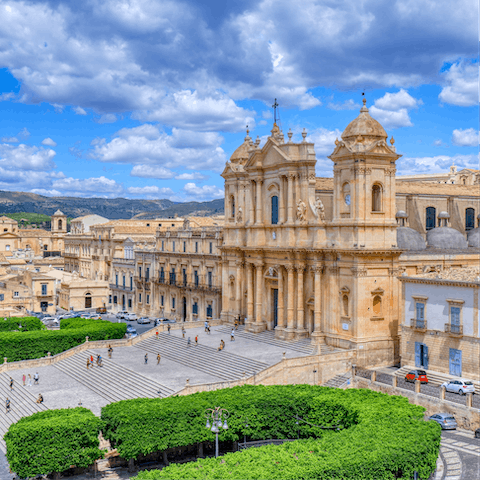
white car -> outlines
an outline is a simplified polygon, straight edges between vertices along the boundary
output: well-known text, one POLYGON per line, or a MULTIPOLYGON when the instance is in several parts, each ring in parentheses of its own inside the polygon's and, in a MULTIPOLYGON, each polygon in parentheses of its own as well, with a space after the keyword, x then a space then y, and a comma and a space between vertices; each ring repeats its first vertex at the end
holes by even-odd
POLYGON ((465 395, 467 393, 475 393, 475 388, 473 382, 466 380, 461 379, 457 380, 451 380, 447 382, 442 383, 441 387, 445 387, 446 391, 449 392, 457 393, 461 395, 465 395))
POLYGON ((137 319, 137 315, 134 313, 127 313, 124 317, 124 319, 131 321, 136 321, 137 319))
POLYGON ((128 312, 126 311, 119 311, 118 313, 117 311, 116 318, 118 319, 122 319, 126 318, 126 315, 128 315, 128 312))
POLYGON ((150 318, 146 317, 142 317, 137 320, 138 325, 139 324, 147 324, 151 323, 151 322, 150 318))

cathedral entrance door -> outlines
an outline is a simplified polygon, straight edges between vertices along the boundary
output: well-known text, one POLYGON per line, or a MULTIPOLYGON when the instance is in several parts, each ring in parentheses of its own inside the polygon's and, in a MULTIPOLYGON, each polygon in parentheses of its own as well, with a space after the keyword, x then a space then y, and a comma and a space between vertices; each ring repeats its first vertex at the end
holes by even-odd
POLYGON ((183 297, 183 321, 186 321, 187 313, 187 304, 186 297, 183 297))
POLYGON ((272 289, 272 297, 273 305, 272 303, 273 321, 273 328, 277 327, 278 321, 278 289, 272 289))

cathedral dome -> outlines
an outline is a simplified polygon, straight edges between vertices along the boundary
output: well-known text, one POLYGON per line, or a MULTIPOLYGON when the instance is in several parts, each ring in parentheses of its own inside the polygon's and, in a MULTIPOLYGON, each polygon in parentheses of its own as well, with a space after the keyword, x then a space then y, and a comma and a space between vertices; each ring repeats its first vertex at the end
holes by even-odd
POLYGON ((467 242, 464 237, 459 231, 449 227, 439 227, 432 229, 427 232, 427 243, 429 247, 439 248, 446 249, 452 249, 467 248, 468 246, 467 242))
POLYGON ((348 124, 341 136, 343 140, 354 140, 359 136, 368 138, 374 137, 378 139, 382 138, 386 140, 388 136, 381 124, 370 116, 368 108, 366 106, 366 99, 363 99, 363 106, 360 111, 360 115, 348 124))
POLYGON ((480 227, 476 228, 468 231, 467 234, 468 245, 469 247, 473 247, 480 248, 480 227))
POLYGON ((249 131, 247 128, 247 134, 245 138, 243 143, 234 151, 230 158, 230 163, 240 163, 244 164, 248 159, 249 155, 248 151, 252 148, 252 140, 249 135, 249 131))
POLYGON ((400 249, 417 251, 426 249, 426 245, 420 233, 413 229, 408 227, 397 227, 397 245, 400 249))

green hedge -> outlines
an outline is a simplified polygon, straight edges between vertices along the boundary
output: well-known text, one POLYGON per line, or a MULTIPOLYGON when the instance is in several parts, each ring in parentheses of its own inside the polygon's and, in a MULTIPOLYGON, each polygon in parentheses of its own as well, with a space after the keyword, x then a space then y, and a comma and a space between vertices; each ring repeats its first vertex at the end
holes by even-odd
POLYGON ((3 320, 0 316, 0 333, 5 332, 17 331, 21 332, 32 331, 46 330, 45 325, 36 317, 10 317, 3 320), (22 328, 19 328, 21 324, 22 328))
POLYGON ((123 457, 130 458, 176 446, 214 440, 214 434, 205 428, 204 409, 217 406, 229 409, 232 414, 228 421, 229 429, 219 434, 220 441, 236 440, 246 434, 251 440, 271 438, 296 438, 298 428, 301 440, 286 443, 280 446, 267 446, 224 455, 217 459, 211 458, 185 464, 173 464, 160 471, 141 472, 136 480, 177 479, 332 479, 411 479, 415 470, 425 479, 434 471, 440 445, 441 429, 437 423, 423 421, 424 407, 409 404, 405 397, 391 396, 367 390, 341 390, 302 385, 292 386, 246 386, 174 398, 128 400, 108 405, 102 409, 102 418, 105 422, 104 436, 109 439, 123 457), (302 423, 295 425, 295 414, 315 425, 340 425, 340 430, 323 430, 302 423), (245 431, 245 417, 248 417, 249 428, 245 431))
POLYGON ((126 324, 112 323, 108 321, 85 319, 79 319, 76 328, 71 325, 75 319, 66 319, 61 321, 61 330, 42 331, 14 332, 0 333, 0 358, 7 357, 9 362, 46 357, 49 351, 52 355, 60 353, 81 344, 85 342, 85 337, 88 336, 90 341, 99 340, 119 339, 124 337, 126 330, 126 324), (64 328, 66 320, 71 321, 68 328, 64 328))
POLYGON ((72 466, 80 467, 88 467, 97 459, 103 457, 103 453, 99 448, 99 441, 98 436, 102 427, 102 421, 86 408, 79 407, 72 409, 51 410, 37 413, 21 419, 16 423, 11 425, 4 437, 7 448, 6 455, 11 469, 21 478, 31 477, 41 474, 46 474, 65 471, 72 466))

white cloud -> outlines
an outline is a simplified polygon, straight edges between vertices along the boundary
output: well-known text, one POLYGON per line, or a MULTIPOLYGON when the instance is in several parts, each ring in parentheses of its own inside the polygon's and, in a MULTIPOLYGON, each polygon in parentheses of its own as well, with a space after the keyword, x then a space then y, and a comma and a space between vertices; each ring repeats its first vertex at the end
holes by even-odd
POLYGON ((135 165, 130 173, 130 176, 145 178, 165 179, 169 179, 175 177, 175 173, 168 169, 161 166, 149 165, 135 165))
POLYGON ((340 138, 342 133, 339 129, 331 130, 325 128, 321 127, 307 132, 308 134, 306 140, 315 144, 315 152, 317 156, 323 156, 330 155, 334 151, 335 147, 335 140, 340 138))
POLYGON ((467 129, 457 129, 453 130, 452 139, 452 143, 457 146, 470 146, 474 147, 479 145, 479 132, 473 128, 467 129))
POLYGON ((100 117, 100 118, 95 119, 95 122, 100 124, 111 123, 115 123, 117 120, 117 116, 114 114, 105 114, 101 116, 100 117))
POLYGON ((78 106, 74 107, 73 106, 73 111, 78 115, 87 115, 87 112, 82 108, 78 106))
POLYGON ((18 137, 22 139, 26 139, 30 137, 30 133, 26 127, 24 127, 17 135, 18 137))
POLYGON ((52 181, 52 186, 54 189, 63 191, 70 196, 94 196, 103 194, 118 195, 122 193, 123 189, 122 185, 117 183, 115 180, 101 176, 99 177, 94 177, 83 179, 68 177, 52 181))
POLYGON ((154 186, 147 186, 143 187, 128 187, 127 189, 128 193, 135 195, 149 196, 149 198, 156 197, 162 195, 166 195, 170 196, 174 194, 173 190, 167 187, 161 188, 154 186))
POLYGON ((176 180, 198 180, 203 181, 201 180, 206 180, 211 177, 207 175, 202 174, 198 172, 195 172, 191 173, 185 173, 174 176, 176 180))
MULTIPOLYGON (((122 163, 138 165, 149 165, 169 169, 173 168, 202 169, 222 169, 226 160, 225 152, 220 146, 223 141, 222 137, 216 133, 203 133, 180 130, 173 128, 171 136, 150 124, 146 124, 130 129, 125 128, 118 131, 115 137, 109 142, 97 139, 90 153, 91 157, 103 162, 122 163)), ((136 172, 144 172, 146 168, 139 168, 136 172)))
POLYGON ((348 99, 350 100, 346 100, 342 103, 336 103, 330 102, 327 106, 327 108, 338 111, 341 110, 351 110, 360 109, 361 105, 353 101, 355 100, 351 99, 348 99))
POLYGON ((464 61, 454 63, 444 75, 444 80, 446 84, 439 95, 439 99, 443 102, 459 106, 465 107, 478 105, 479 99, 478 95, 479 83, 479 65, 476 63, 468 63, 464 61))
POLYGON ((53 108, 54 106, 55 113, 60 114, 58 113, 63 113, 65 106, 60 104, 54 103, 52 103, 53 108))
POLYGON ((444 145, 441 139, 438 139, 434 141, 433 144, 435 146, 444 146, 444 145))
POLYGON ((15 98, 15 94, 12 92, 7 92, 9 93, 4 93, 0 94, 0 101, 7 101, 11 100, 15 98))
POLYGON ((472 168, 477 169, 479 164, 479 159, 477 155, 457 155, 453 156, 441 155, 428 157, 404 157, 397 163, 398 173, 400 175, 406 175, 426 173, 445 173, 453 163, 459 168, 472 168))
POLYGON ((52 161, 56 154, 56 152, 50 149, 41 148, 34 146, 28 146, 24 144, 16 145, 1 144, 0 147, 0 166, 13 171, 19 169, 28 170, 43 171, 56 168, 56 164, 52 161))
POLYGON ((57 143, 53 140, 51 138, 47 137, 40 143, 43 145, 51 146, 53 147, 57 146, 57 143))
POLYGON ((16 137, 2 137, 1 140, 2 142, 9 143, 19 143, 19 139, 16 137))
POLYGON ((54 189, 31 189, 30 192, 45 196, 63 196, 62 192, 59 191, 54 189))
POLYGON ((205 185, 201 187, 197 186, 194 182, 190 182, 185 184, 183 190, 186 195, 197 200, 210 200, 216 198, 222 198, 224 195, 224 190, 216 186, 212 185, 205 185))

